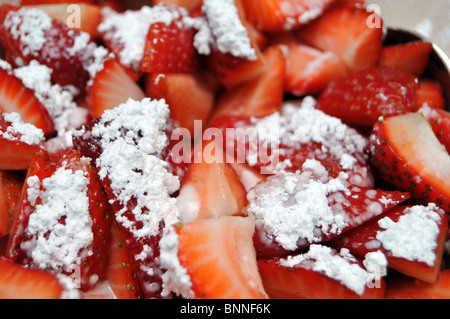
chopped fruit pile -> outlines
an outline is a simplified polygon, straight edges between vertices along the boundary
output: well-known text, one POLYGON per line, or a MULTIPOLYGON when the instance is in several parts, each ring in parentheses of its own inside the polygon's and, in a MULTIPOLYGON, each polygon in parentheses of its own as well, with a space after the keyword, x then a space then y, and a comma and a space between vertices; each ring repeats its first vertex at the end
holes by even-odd
POLYGON ((23 0, 20 5, 2 4, 0 12, 0 298, 209 298, 213 299, 324 298, 449 298, 450 214, 450 110, 439 82, 427 73, 432 46, 426 41, 386 44, 382 17, 366 9, 364 0, 155 0, 131 9, 121 0, 23 0))

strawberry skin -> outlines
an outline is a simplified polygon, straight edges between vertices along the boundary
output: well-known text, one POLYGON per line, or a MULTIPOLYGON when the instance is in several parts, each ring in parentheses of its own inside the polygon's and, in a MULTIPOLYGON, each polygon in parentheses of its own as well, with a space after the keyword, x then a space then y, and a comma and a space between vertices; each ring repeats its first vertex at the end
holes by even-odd
POLYGON ((338 82, 331 83, 320 96, 318 100, 318 108, 330 115, 338 117, 344 122, 350 125, 361 127, 370 127, 377 122, 381 115, 385 117, 408 113, 414 108, 414 99, 418 85, 417 77, 405 71, 394 68, 384 67, 375 67, 350 76, 338 82))
POLYGON ((440 143, 427 120, 420 113, 412 113, 403 115, 387 118, 375 125, 370 138, 370 149, 372 157, 372 161, 384 180, 399 189, 411 193, 411 197, 423 203, 433 202, 446 211, 450 212, 450 157, 444 146, 440 143))
POLYGON ((11 260, 0 256, 0 299, 59 299, 64 291, 64 289, 56 275, 51 273, 25 267, 15 263, 11 260))

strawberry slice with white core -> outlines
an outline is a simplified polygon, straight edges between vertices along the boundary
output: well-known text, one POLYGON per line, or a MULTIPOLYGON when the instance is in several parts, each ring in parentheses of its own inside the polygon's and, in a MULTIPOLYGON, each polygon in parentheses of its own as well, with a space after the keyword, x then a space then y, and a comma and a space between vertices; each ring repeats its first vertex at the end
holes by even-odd
POLYGON ((400 189, 411 192, 412 197, 424 203, 433 202, 446 211, 450 212, 450 156, 436 136, 427 120, 419 113, 412 113, 384 119, 375 125, 370 139, 371 143, 371 150, 373 161, 385 180, 400 189))
POLYGON ((174 292, 182 297, 191 298, 216 299, 267 299, 257 267, 256 256, 252 239, 255 225, 253 218, 232 216, 223 216, 217 218, 205 219, 183 224, 177 224, 161 239, 161 261, 164 267, 168 270, 163 277, 165 293, 174 292))

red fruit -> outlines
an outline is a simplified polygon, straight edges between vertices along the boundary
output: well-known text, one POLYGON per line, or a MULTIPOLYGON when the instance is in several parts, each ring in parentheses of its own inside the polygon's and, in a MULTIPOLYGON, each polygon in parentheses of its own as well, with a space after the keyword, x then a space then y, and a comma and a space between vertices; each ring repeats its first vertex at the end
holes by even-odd
POLYGON ((228 115, 250 117, 263 117, 271 114, 279 110, 284 95, 284 82, 286 71, 286 62, 280 46, 271 46, 262 53, 268 67, 267 71, 249 80, 226 91, 219 96, 213 113, 210 120, 213 121, 221 116, 228 115))
POLYGON ((375 67, 330 84, 320 96, 318 100, 318 108, 330 115, 338 117, 344 122, 350 125, 361 127, 370 127, 377 122, 381 116, 386 117, 408 113, 415 107, 414 103, 414 99, 418 85, 417 78, 411 74, 405 71, 393 68, 379 67, 375 67))
POLYGON ((48 111, 45 107, 35 96, 34 91, 25 87, 22 81, 7 70, 0 68, 0 111, 4 113, 19 113, 23 122, 32 124, 43 131, 46 136, 51 135, 54 131, 54 126, 53 121, 48 111))
POLYGON ((125 244, 120 231, 117 225, 114 222, 111 228, 111 243, 109 255, 109 263, 107 269, 107 276, 110 287, 117 299, 142 299, 144 296, 138 280, 136 278, 136 274, 125 246, 125 244))
POLYGON ((412 111, 416 111, 423 107, 425 103, 430 107, 436 109, 440 109, 445 110, 445 101, 443 95, 442 89, 440 83, 434 80, 424 79, 420 79, 418 88, 416 93, 415 100, 415 107, 412 111))
POLYGON ((18 114, 12 114, 0 113, 0 147, 2 151, 0 155, 0 169, 7 170, 26 170, 36 155, 42 149, 44 138, 43 132, 32 125, 23 123, 18 114))
POLYGON ((202 125, 207 121, 214 106, 216 87, 212 82, 212 77, 202 73, 191 74, 173 73, 161 73, 149 74, 146 82, 145 91, 148 96, 154 99, 165 99, 170 108, 172 118, 175 128, 186 128, 189 132, 192 138, 198 137, 194 129, 194 121, 201 121, 202 125))
POLYGON ((282 36, 275 41, 283 46, 286 58, 286 69, 285 90, 290 93, 298 96, 313 95, 317 94, 323 91, 331 82, 340 80, 348 76, 349 72, 346 65, 337 55, 330 51, 323 52, 304 44, 293 37, 287 36, 282 36))
POLYGON ((430 284, 411 277, 403 276, 398 276, 388 280, 385 298, 388 299, 450 299, 450 269, 444 269, 439 272, 438 280, 434 283, 430 284))
POLYGON ((168 5, 175 5, 177 6, 186 8, 189 12, 192 12, 202 6, 203 0, 153 0, 153 5, 165 4, 168 5))
POLYGON ((270 298, 275 299, 383 299, 385 290, 385 281, 381 278, 379 286, 369 287, 370 275, 363 267, 359 261, 350 254, 340 254, 332 249, 324 246, 313 245, 308 253, 304 254, 290 256, 286 258, 279 258, 267 260, 262 259, 258 261, 258 266, 263 282, 265 288, 270 298))
POLYGON ((378 61, 382 46, 382 38, 383 34, 382 27, 382 20, 374 13, 369 12, 364 8, 353 5, 349 5, 345 3, 334 7, 309 25, 299 30, 297 34, 303 42, 322 51, 332 51, 342 59, 353 73, 367 69, 376 65, 378 61), (380 23, 374 27, 368 25, 368 21, 372 21, 375 16, 375 21, 380 23))
POLYGON ((184 222, 221 216, 242 215, 242 211, 247 202, 246 197, 246 191, 244 187, 237 177, 230 164, 226 162, 226 158, 223 152, 223 145, 214 141, 208 142, 204 141, 194 149, 194 160, 189 166, 185 175, 181 189, 177 199, 177 205, 180 209, 181 219, 184 222))
POLYGON ((300 28, 301 26, 306 25, 320 16, 333 4, 337 1, 333 0, 307 1, 303 0, 291 0, 281 2, 277 0, 244 0, 242 2, 247 18, 251 22, 259 29, 266 32, 279 32, 288 31, 300 28))
POLYGON ((52 273, 30 268, 17 264, 10 260, 0 256, 0 298, 5 299, 58 299, 62 296, 64 289, 56 275, 52 273))
POLYGON ((149 73, 192 73, 198 70, 200 65, 199 57, 194 45, 194 30, 184 26, 182 20, 175 20, 169 26, 162 22, 151 24, 147 35, 145 47, 141 64, 141 71, 149 73))
POLYGON ((94 169, 86 159, 82 159, 79 152, 73 149, 59 159, 51 160, 47 158, 45 153, 41 153, 30 167, 25 183, 25 187, 22 196, 8 246, 7 255, 18 263, 41 269, 54 271, 71 276, 83 291, 90 289, 96 282, 105 276, 107 255, 107 247, 109 243, 109 224, 108 203, 94 169), (58 257, 57 251, 65 252, 64 258, 58 257), (41 218, 48 218, 44 223, 37 221, 41 218), (78 206, 73 204, 78 201, 78 206), (29 247, 34 248, 31 252, 29 247))
POLYGON ((388 264, 388 268, 394 269, 402 273, 428 283, 435 283, 439 274, 444 247, 448 229, 448 216, 435 205, 426 206, 398 206, 381 216, 363 225, 344 234, 331 243, 336 248, 347 248, 354 254, 363 258, 369 252, 381 251, 386 257, 388 264))
POLYGON ((360 225, 408 199, 410 194, 398 192, 393 192, 352 186, 346 187, 341 181, 334 179, 324 180, 324 176, 319 176, 305 168, 302 173, 284 173, 271 176, 251 189, 247 195, 248 203, 245 212, 250 216, 254 216, 257 222, 255 234, 255 247, 259 256, 266 257, 282 256, 290 252, 306 247, 311 244, 324 242, 336 237, 343 233, 360 225))
POLYGON ((380 59, 378 63, 381 66, 393 67, 402 69, 417 76, 422 76, 427 66, 432 48, 432 44, 422 40, 411 42, 404 44, 400 44, 383 47, 380 54, 380 59))
POLYGON ((411 113, 385 119, 375 125, 370 139, 372 160, 384 180, 401 190, 410 192, 412 197, 423 203, 433 202, 446 211, 450 213, 450 157, 444 146, 440 143, 427 120, 420 113, 411 113))
POLYGON ((0 215, 1 215, 0 220, 0 227, 2 230, 0 231, 1 237, 9 233, 12 227, 17 211, 22 190, 23 184, 23 177, 18 173, 14 171, 2 171, 0 174, 0 208, 1 206, 0 215))
POLYGON ((76 3, 74 4, 83 3, 95 4, 96 0, 21 0, 21 5, 31 5, 50 4, 70 3, 76 3))
POLYGON ((145 94, 138 84, 134 81, 115 59, 106 59, 103 65, 103 69, 97 72, 89 89, 88 98, 90 113, 94 118, 98 118, 103 114, 105 110, 111 109, 122 103, 126 103, 129 98, 139 101, 145 98, 145 94))
POLYGON ((177 224, 173 228, 177 235, 178 247, 177 254, 179 263, 185 270, 190 279, 191 286, 189 288, 188 298, 218 299, 263 299, 267 297, 262 286, 261 279, 257 267, 256 257, 252 240, 254 229, 254 222, 251 218, 231 216, 224 216, 216 218, 205 219, 183 224, 177 224))
POLYGON ((450 153, 450 112, 444 110, 438 109, 433 109, 428 106, 424 106, 418 111, 427 119, 431 126, 439 141, 445 146, 448 153, 450 153))

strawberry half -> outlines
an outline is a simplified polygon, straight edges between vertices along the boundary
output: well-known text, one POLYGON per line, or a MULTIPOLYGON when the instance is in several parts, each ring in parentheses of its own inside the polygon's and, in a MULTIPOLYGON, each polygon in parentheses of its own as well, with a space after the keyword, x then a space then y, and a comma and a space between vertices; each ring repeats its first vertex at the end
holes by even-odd
POLYGON ((173 291, 182 296, 189 298, 218 299, 261 299, 268 298, 262 286, 260 275, 258 271, 255 252, 252 240, 254 229, 254 222, 251 218, 231 216, 224 216, 216 218, 204 219, 188 223, 174 225, 173 230, 166 235, 161 242, 162 262, 168 270, 165 285, 166 290, 173 291), (180 268, 183 270, 188 279, 183 286, 171 281, 170 275, 175 276, 174 272, 180 268), (174 258, 178 261, 178 265, 173 263, 174 258))
POLYGON ((64 288, 55 274, 49 272, 45 272, 37 269, 33 269, 14 263, 13 261, 0 256, 0 298, 5 299, 57 299, 61 298, 64 291, 64 288))
POLYGON ((383 179, 387 182, 401 190, 410 192, 412 197, 423 203, 433 202, 446 211, 450 212, 450 157, 444 146, 440 143, 427 120, 420 113, 411 113, 403 115, 387 118, 375 125, 370 140, 370 148, 374 165, 379 171, 383 179))
POLYGON ((303 42, 322 51, 331 51, 338 55, 345 63, 352 73, 361 71, 375 66, 378 61, 382 46, 383 31, 381 18, 379 18, 380 25, 375 27, 370 27, 367 21, 371 21, 373 13, 366 11, 366 9, 357 5, 349 5, 344 2, 331 9, 315 21, 300 30, 296 33, 303 42))
POLYGON ((181 221, 186 222, 201 219, 221 216, 242 215, 243 209, 247 203, 246 196, 246 191, 244 187, 237 177, 230 164, 226 162, 226 158, 223 151, 223 146, 214 141, 207 142, 203 141, 194 148, 194 161, 189 165, 177 198, 177 206, 179 207, 181 215, 181 221))
POLYGON ((330 115, 338 117, 345 123, 359 127, 371 127, 382 116, 386 117, 408 113, 415 107, 414 100, 418 85, 417 78, 413 75, 400 69, 384 67, 375 67, 350 76, 340 81, 332 83, 325 90, 318 99, 318 108, 330 115))
POLYGON ((450 112, 440 109, 434 109, 427 104, 418 110, 427 119, 431 126, 438 139, 446 148, 447 152, 450 152, 450 112))
POLYGON ((416 93, 415 100, 415 104, 416 108, 412 111, 416 111, 424 106, 425 102, 431 108, 445 110, 445 100, 443 94, 442 88, 439 82, 432 80, 423 78, 419 80, 419 85, 416 93))
POLYGON ((54 133, 54 124, 51 116, 43 104, 36 98, 33 90, 26 88, 21 80, 13 75, 6 64, 5 68, 0 67, 0 111, 4 113, 19 113, 23 122, 32 124, 36 127, 42 129, 46 137, 47 137, 54 133))
POLYGON ((109 225, 110 217, 108 213, 109 206, 107 199, 99 182, 94 168, 90 166, 90 159, 82 158, 79 152, 73 149, 65 154, 62 158, 53 160, 45 159, 45 154, 41 154, 30 168, 27 176, 26 183, 12 232, 7 253, 14 261, 32 267, 61 273, 71 277, 78 286, 84 291, 90 289, 96 281, 105 277, 107 258, 107 247, 109 243, 109 225), (55 252, 64 251, 62 256, 55 252), (62 205, 59 209, 52 205, 62 205), (38 220, 45 218, 45 223, 38 220))
POLYGON ((273 299, 383 299, 385 290, 385 282, 381 277, 379 286, 369 287, 370 275, 364 268, 360 262, 348 252, 339 252, 329 247, 317 245, 312 245, 307 253, 289 256, 286 258, 279 258, 266 260, 262 259, 258 261, 258 266, 263 282, 263 284, 269 296, 273 299))
POLYGON ((347 248, 354 254, 362 258, 369 252, 381 251, 386 257, 388 264, 388 268, 394 269, 402 273, 428 283, 435 283, 438 277, 448 229, 448 216, 434 204, 426 206, 398 206, 383 215, 344 234, 332 242, 333 246, 339 248, 347 248))

